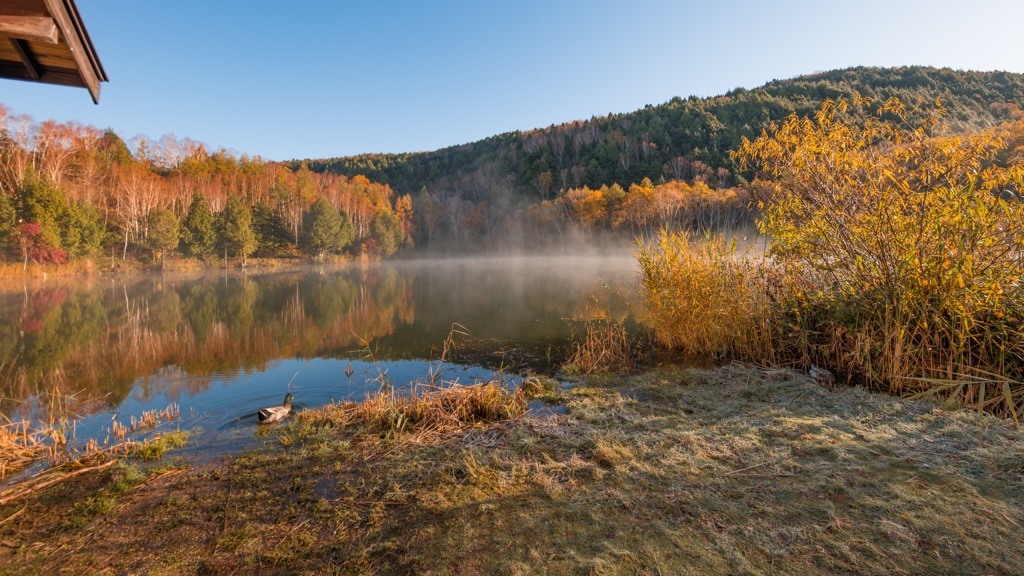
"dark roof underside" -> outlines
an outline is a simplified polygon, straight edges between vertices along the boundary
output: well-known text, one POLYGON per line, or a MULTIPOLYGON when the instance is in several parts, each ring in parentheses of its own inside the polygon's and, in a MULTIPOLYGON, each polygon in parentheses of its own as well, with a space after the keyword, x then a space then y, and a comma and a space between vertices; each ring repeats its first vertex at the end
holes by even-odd
POLYGON ((4 78, 88 88, 94 102, 98 103, 101 83, 108 79, 75 4, 74 0, 0 0, 0 78, 4 78))

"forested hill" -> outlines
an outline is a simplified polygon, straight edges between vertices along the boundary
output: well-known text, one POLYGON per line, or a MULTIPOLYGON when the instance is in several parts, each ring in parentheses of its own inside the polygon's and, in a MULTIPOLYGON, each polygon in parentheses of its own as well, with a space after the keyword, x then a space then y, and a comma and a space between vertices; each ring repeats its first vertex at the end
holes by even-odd
POLYGON ((586 185, 592 188, 616 182, 625 186, 645 178, 675 180, 698 178, 716 186, 735 184, 734 166, 728 152, 738 147, 741 137, 757 135, 764 127, 793 113, 806 116, 817 111, 824 100, 852 96, 855 92, 880 100, 894 95, 907 103, 940 101, 947 112, 946 121, 950 130, 963 131, 990 127, 1009 119, 1024 103, 1024 75, 1004 72, 971 72, 923 67, 879 68, 858 67, 774 81, 752 90, 738 88, 720 97, 679 99, 629 113, 602 116, 531 131, 502 134, 472 143, 424 153, 382 154, 291 162, 292 169, 305 163, 311 171, 351 175, 362 174, 375 181, 389 184, 399 194, 413 194, 426 187, 435 197, 457 197, 476 202, 500 198, 533 201, 558 196, 559 191, 586 185))

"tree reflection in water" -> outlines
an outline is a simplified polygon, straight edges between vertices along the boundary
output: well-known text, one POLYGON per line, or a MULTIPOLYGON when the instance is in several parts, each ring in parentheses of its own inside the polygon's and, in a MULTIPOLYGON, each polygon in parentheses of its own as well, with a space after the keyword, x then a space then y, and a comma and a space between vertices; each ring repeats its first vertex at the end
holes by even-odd
POLYGON ((323 378, 342 378, 346 363, 365 357, 370 342, 376 361, 427 360, 457 322, 478 338, 518 342, 539 347, 564 346, 571 330, 567 320, 599 312, 622 320, 628 313, 625 305, 601 285, 601 280, 628 293, 635 276, 632 257, 565 259, 487 259, 416 262, 252 274, 178 274, 38 283, 0 288, 0 409, 6 417, 46 420, 120 408, 128 398, 143 406, 188 399, 193 411, 210 408, 203 400, 216 387, 227 387, 295 360, 307 383, 320 371, 323 378), (305 361, 317 358, 338 361, 338 370, 305 361), (61 406, 56 413, 48 413, 51 406, 61 406))

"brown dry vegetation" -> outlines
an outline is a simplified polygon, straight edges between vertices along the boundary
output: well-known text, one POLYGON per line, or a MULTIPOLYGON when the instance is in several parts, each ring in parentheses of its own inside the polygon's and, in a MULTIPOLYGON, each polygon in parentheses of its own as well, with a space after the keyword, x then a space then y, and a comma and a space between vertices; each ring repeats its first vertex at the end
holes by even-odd
MULTIPOLYGON (((74 440, 74 427, 68 424, 69 418, 66 405, 62 407, 64 415, 57 423, 32 425, 28 420, 0 424, 0 482, 6 481, 26 468, 37 466, 41 471, 32 478, 18 480, 19 483, 30 484, 37 480, 47 481, 49 477, 61 475, 61 466, 81 467, 85 461, 127 452, 137 448, 147 446, 147 442, 138 442, 126 437, 151 430, 163 422, 170 422, 180 417, 180 409, 175 402, 162 410, 144 410, 137 419, 134 415, 126 425, 113 418, 102 445, 95 439, 91 439, 83 446, 76 446, 74 440)), ((22 486, 5 485, 0 492, 0 501, 6 500, 9 492, 18 490, 22 486)))
POLYGON ((498 380, 472 385, 458 385, 447 387, 417 386, 407 393, 398 393, 390 385, 360 401, 326 405, 319 409, 307 411, 300 415, 300 419, 320 424, 326 423, 338 427, 360 426, 371 432, 392 435, 408 432, 419 434, 442 434, 468 426, 479 425, 518 418, 526 413, 530 394, 541 391, 543 386, 531 380, 523 386, 511 389, 498 380))
POLYGON ((217 466, 186 471, 166 467, 153 471, 136 464, 107 470, 60 490, 40 491, 27 501, 0 507, 0 565, 5 573, 291 574, 431 573, 436 574, 674 574, 701 573, 1014 574, 1024 563, 1024 435, 1005 421, 964 412, 849 388, 829 392, 794 372, 733 366, 710 370, 660 369, 637 376, 594 379, 565 391, 565 414, 537 413, 489 424, 471 418, 461 424, 388 433, 358 423, 338 407, 321 410, 265 433, 265 446, 217 466))
POLYGON ((629 372, 636 368, 638 359, 642 359, 650 349, 649 342, 632 337, 622 323, 603 320, 593 320, 585 323, 581 329, 574 329, 569 356, 562 369, 570 374, 618 373, 629 372))

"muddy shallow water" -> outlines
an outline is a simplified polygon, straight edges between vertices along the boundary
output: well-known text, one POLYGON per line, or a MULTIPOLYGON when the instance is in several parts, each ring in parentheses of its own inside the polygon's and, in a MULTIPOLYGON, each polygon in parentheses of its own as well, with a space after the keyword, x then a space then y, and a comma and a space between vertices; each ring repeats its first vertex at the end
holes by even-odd
POLYGON ((289 389, 299 409, 342 400, 358 400, 387 380, 398 389, 430 378, 467 383, 492 378, 497 370, 510 376, 554 361, 569 341, 575 323, 593 317, 627 318, 630 311, 623 298, 633 292, 637 276, 635 259, 624 254, 581 258, 487 258, 401 262, 342 268, 318 268, 260 273, 212 271, 206 274, 173 274, 70 281, 56 280, 0 285, 0 413, 13 420, 65 421, 80 445, 92 437, 102 442, 110 436, 113 422, 125 423, 147 411, 176 405, 181 417, 159 427, 198 430, 190 445, 192 450, 207 456, 246 445, 257 435, 255 412, 262 407, 279 404, 289 389), (447 337, 455 337, 445 362, 439 361, 447 337))

